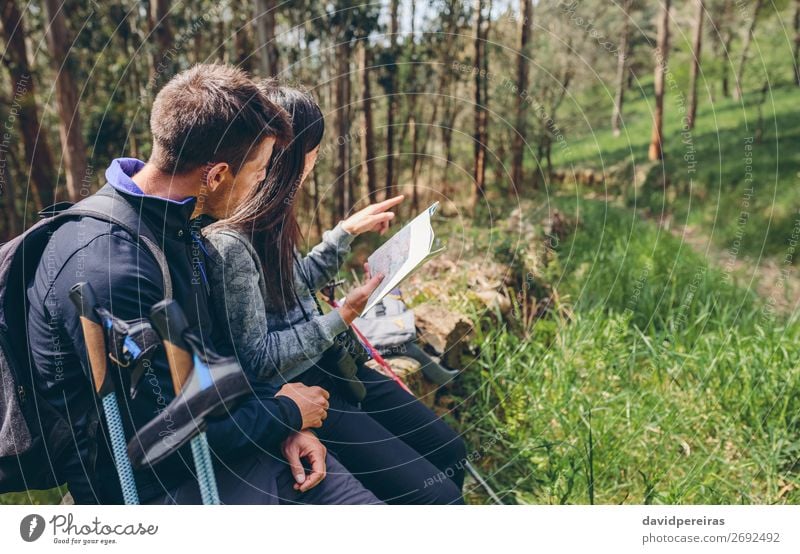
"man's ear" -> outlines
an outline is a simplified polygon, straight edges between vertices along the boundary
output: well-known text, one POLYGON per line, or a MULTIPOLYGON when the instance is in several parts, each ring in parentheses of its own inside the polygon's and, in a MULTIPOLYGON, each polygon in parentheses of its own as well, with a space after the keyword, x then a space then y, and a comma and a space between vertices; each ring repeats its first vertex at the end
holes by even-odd
POLYGON ((206 176, 206 183, 210 191, 211 192, 215 192, 220 186, 224 184, 228 177, 230 166, 224 162, 220 162, 212 165, 209 169, 206 176))

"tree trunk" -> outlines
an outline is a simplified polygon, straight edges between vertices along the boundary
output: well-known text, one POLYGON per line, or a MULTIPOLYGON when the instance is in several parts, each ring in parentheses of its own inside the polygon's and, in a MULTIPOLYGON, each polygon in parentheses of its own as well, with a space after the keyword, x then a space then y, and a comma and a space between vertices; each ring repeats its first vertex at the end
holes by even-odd
POLYGON ((343 42, 338 47, 338 65, 336 83, 336 127, 338 136, 335 138, 337 151, 335 189, 336 203, 335 212, 338 219, 344 218, 350 202, 349 169, 349 155, 348 151, 349 139, 349 121, 347 115, 347 89, 349 78, 349 47, 343 42))
POLYGON ((397 101, 396 97, 397 91, 397 59, 398 51, 397 44, 399 0, 391 0, 390 9, 390 46, 389 48, 392 59, 392 66, 388 68, 390 72, 388 89, 387 94, 387 124, 386 147, 386 168, 384 198, 387 198, 393 194, 394 176, 394 141, 395 131, 394 127, 397 108, 397 101))
POLYGON ((85 146, 82 130, 77 86, 70 70, 67 55, 72 41, 69 36, 61 3, 57 0, 44 0, 49 22, 46 28, 46 35, 50 51, 55 80, 57 110, 59 115, 59 131, 62 150, 62 157, 66 173, 66 183, 69 200, 76 201, 82 196, 80 189, 87 174, 87 164, 85 146))
POLYGON ((690 94, 687 121, 689 129, 694 129, 697 107, 697 82, 699 74, 702 45, 702 33, 705 8, 702 0, 695 0, 697 8, 694 39, 693 42, 693 56, 690 75, 690 81, 689 90, 690 94))
POLYGON ((16 205, 18 194, 17 188, 15 180, 18 175, 24 175, 24 172, 19 171, 14 145, 9 145, 7 149, 3 148, 3 157, 7 163, 0 174, 0 199, 2 201, 5 218, 2 227, 2 234, 0 234, 0 243, 6 242, 18 234, 24 225, 24 223, 16 205))
POLYGON ((617 74, 617 90, 613 110, 611 123, 613 136, 619 136, 621 131, 622 112, 624 100, 624 94, 626 87, 626 76, 628 49, 630 18, 630 12, 632 0, 625 0, 622 5, 623 28, 621 33, 618 47, 617 74))
POLYGON ((369 198, 371 202, 377 201, 376 193, 377 185, 375 162, 374 131, 372 109, 372 102, 370 82, 370 72, 371 58, 368 44, 365 38, 361 45, 360 52, 360 75, 362 79, 362 104, 364 129, 361 135, 362 176, 367 186, 369 198))
POLYGON ((512 182, 515 188, 522 187, 524 154, 527 147, 526 120, 525 108, 527 99, 529 78, 528 73, 529 64, 528 51, 528 45, 530 41, 530 32, 533 22, 533 9, 532 0, 520 0, 520 27, 519 32, 520 44, 517 60, 516 128, 513 138, 512 182))
POLYGON ((449 172, 453 159, 453 149, 452 145, 453 139, 453 130, 455 126, 455 121, 462 103, 454 98, 452 91, 454 87, 451 81, 448 91, 448 100, 444 110, 443 123, 440 127, 445 156, 445 162, 442 177, 443 188, 442 195, 448 199, 450 196, 449 172))
POLYGON ((312 199, 314 207, 311 213, 314 214, 314 224, 316 232, 316 238, 320 241, 323 233, 323 207, 320 201, 320 186, 318 176, 317 166, 315 165, 312 171, 312 182, 313 186, 312 191, 312 199))
POLYGON ((12 107, 18 106, 19 123, 24 145, 24 158, 25 166, 30 168, 31 186, 30 188, 37 211, 52 204, 54 200, 57 183, 57 177, 46 131, 41 128, 35 94, 35 86, 27 56, 25 45, 25 29, 21 14, 14 0, 6 0, 0 12, 0 20, 6 45, 6 50, 3 60, 9 72, 11 84, 12 107))
POLYGON ((657 46, 655 54, 655 68, 654 79, 655 109, 653 126, 648 156, 650 160, 654 161, 663 159, 663 108, 665 72, 668 61, 669 37, 669 20, 670 0, 665 0, 660 14, 658 32, 657 46))
POLYGON ((279 63, 279 53, 275 36, 276 24, 276 0, 255 0, 255 12, 254 23, 256 27, 256 37, 258 42, 258 46, 261 71, 264 77, 276 76, 280 72, 279 63))
POLYGON ((174 72, 175 62, 170 51, 174 41, 170 20, 170 0, 150 0, 149 23, 150 31, 156 47, 153 52, 150 76, 150 83, 155 91, 159 88, 158 81, 162 79, 169 79, 174 72))
POLYGON ((410 68, 410 80, 411 95, 408 104, 409 111, 408 118, 408 128, 411 135, 411 141, 412 197, 411 208, 413 214, 419 211, 418 185, 418 178, 420 150, 418 142, 419 134, 419 130, 417 122, 417 109, 420 90, 418 76, 416 46, 416 2, 411 3, 410 57, 412 64, 410 68))
POLYGON ((347 183, 347 194, 345 198, 343 216, 346 216, 356 202, 357 194, 356 188, 359 184, 358 180, 352 172, 353 162, 353 154, 354 150, 353 146, 352 125, 352 93, 351 66, 350 61, 352 56, 353 50, 349 42, 344 45, 343 53, 344 52, 343 58, 347 60, 343 74, 345 89, 344 106, 344 116, 346 124, 346 132, 343 136, 345 137, 347 145, 346 181, 347 183))
POLYGON ((756 0, 756 2, 752 18, 746 35, 744 39, 739 65, 736 77, 734 92, 734 100, 740 100, 742 96, 742 82, 744 75, 750 45, 752 41, 752 37, 755 30, 759 13, 763 5, 763 0, 756 0))
POLYGON ((795 4, 794 23, 794 29, 795 33, 794 42, 794 53, 793 58, 794 64, 795 82, 798 87, 800 87, 800 0, 796 0, 795 4))
POLYGON ((253 30, 251 26, 247 24, 247 20, 243 21, 239 18, 235 19, 234 30, 235 36, 234 41, 236 56, 236 65, 251 74, 254 69, 254 58, 252 54, 254 50, 253 30))
POLYGON ((723 65, 722 86, 722 90, 723 96, 727 98, 731 96, 730 89, 730 80, 729 76, 730 72, 730 61, 728 61, 728 56, 730 55, 730 51, 733 39, 733 31, 729 30, 724 46, 724 56, 725 56, 723 65))
MULTIPOLYGON (((716 4, 711 21, 712 21, 713 32, 711 36, 712 40, 712 46, 715 58, 722 61, 721 70, 721 90, 723 97, 730 97, 729 81, 730 49, 733 37, 733 26, 730 21, 730 14, 732 7, 732 0, 726 0, 722 5, 716 4)), ((714 7, 715 4, 709 4, 709 7, 714 7)))
POLYGON ((473 173, 474 183, 472 202, 473 214, 484 193, 485 181, 487 105, 484 95, 485 89, 482 82, 481 70, 486 66, 486 47, 484 35, 484 19, 483 15, 484 5, 484 0, 475 0, 476 17, 474 49, 474 58, 477 71, 475 71, 475 101, 474 124, 474 147, 475 153, 473 173))

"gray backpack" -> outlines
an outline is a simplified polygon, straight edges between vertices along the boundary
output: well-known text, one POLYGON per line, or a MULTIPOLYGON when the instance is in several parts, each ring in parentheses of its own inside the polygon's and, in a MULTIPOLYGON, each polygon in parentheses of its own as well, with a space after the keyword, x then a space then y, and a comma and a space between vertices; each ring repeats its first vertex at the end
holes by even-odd
POLYGON ((66 420, 39 395, 34 380, 35 373, 27 344, 27 284, 34 275, 52 233, 64 222, 86 216, 120 226, 132 236, 137 238, 157 260, 168 288, 169 270, 163 253, 157 246, 154 237, 141 221, 134 207, 115 193, 107 184, 97 193, 74 205, 64 202, 48 208, 40 214, 43 219, 26 231, 0 247, 0 493, 19 492, 31 489, 47 489, 60 485, 55 475, 55 469, 73 441, 72 430, 66 420))
POLYGON ((391 352, 395 349, 416 339, 416 333, 414 312, 408 309, 401 297, 399 289, 395 289, 386 296, 374 307, 362 317, 356 318, 353 324, 382 355, 391 352))

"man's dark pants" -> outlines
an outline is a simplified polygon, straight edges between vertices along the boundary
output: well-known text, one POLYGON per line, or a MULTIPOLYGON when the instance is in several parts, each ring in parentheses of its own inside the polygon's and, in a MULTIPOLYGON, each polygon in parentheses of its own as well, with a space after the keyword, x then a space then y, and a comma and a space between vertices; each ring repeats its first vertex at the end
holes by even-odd
MULTIPOLYGON (((220 499, 223 504, 263 504, 267 505, 284 504, 340 504, 357 505, 382 503, 344 468, 331 454, 326 457, 327 474, 324 480, 313 488, 303 493, 294 490, 294 478, 286 461, 281 457, 266 451, 229 463, 215 462, 215 470, 220 499)), ((202 504, 197 481, 190 480, 147 503, 150 504, 202 504)))

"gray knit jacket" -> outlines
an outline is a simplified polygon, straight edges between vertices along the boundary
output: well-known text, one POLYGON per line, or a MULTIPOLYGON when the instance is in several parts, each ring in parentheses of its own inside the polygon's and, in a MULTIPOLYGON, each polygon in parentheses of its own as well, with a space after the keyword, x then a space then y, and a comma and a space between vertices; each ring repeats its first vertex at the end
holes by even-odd
MULTIPOLYGON (((249 377, 279 386, 299 376, 321 358, 322 353, 332 345, 336 336, 348 328, 336 309, 320 316, 306 282, 317 290, 329 282, 336 274, 350 248, 354 236, 345 231, 341 224, 323 234, 323 240, 304 257, 296 255, 294 269, 294 287, 301 304, 294 303, 285 315, 280 304, 266 294, 265 277, 258 255, 247 237, 233 230, 217 230, 206 233, 210 263, 207 268, 211 292, 213 315, 220 324, 226 326, 237 357, 249 377), (311 320, 306 321, 304 311, 311 320)), ((277 271, 275 266, 266 269, 277 271)))

